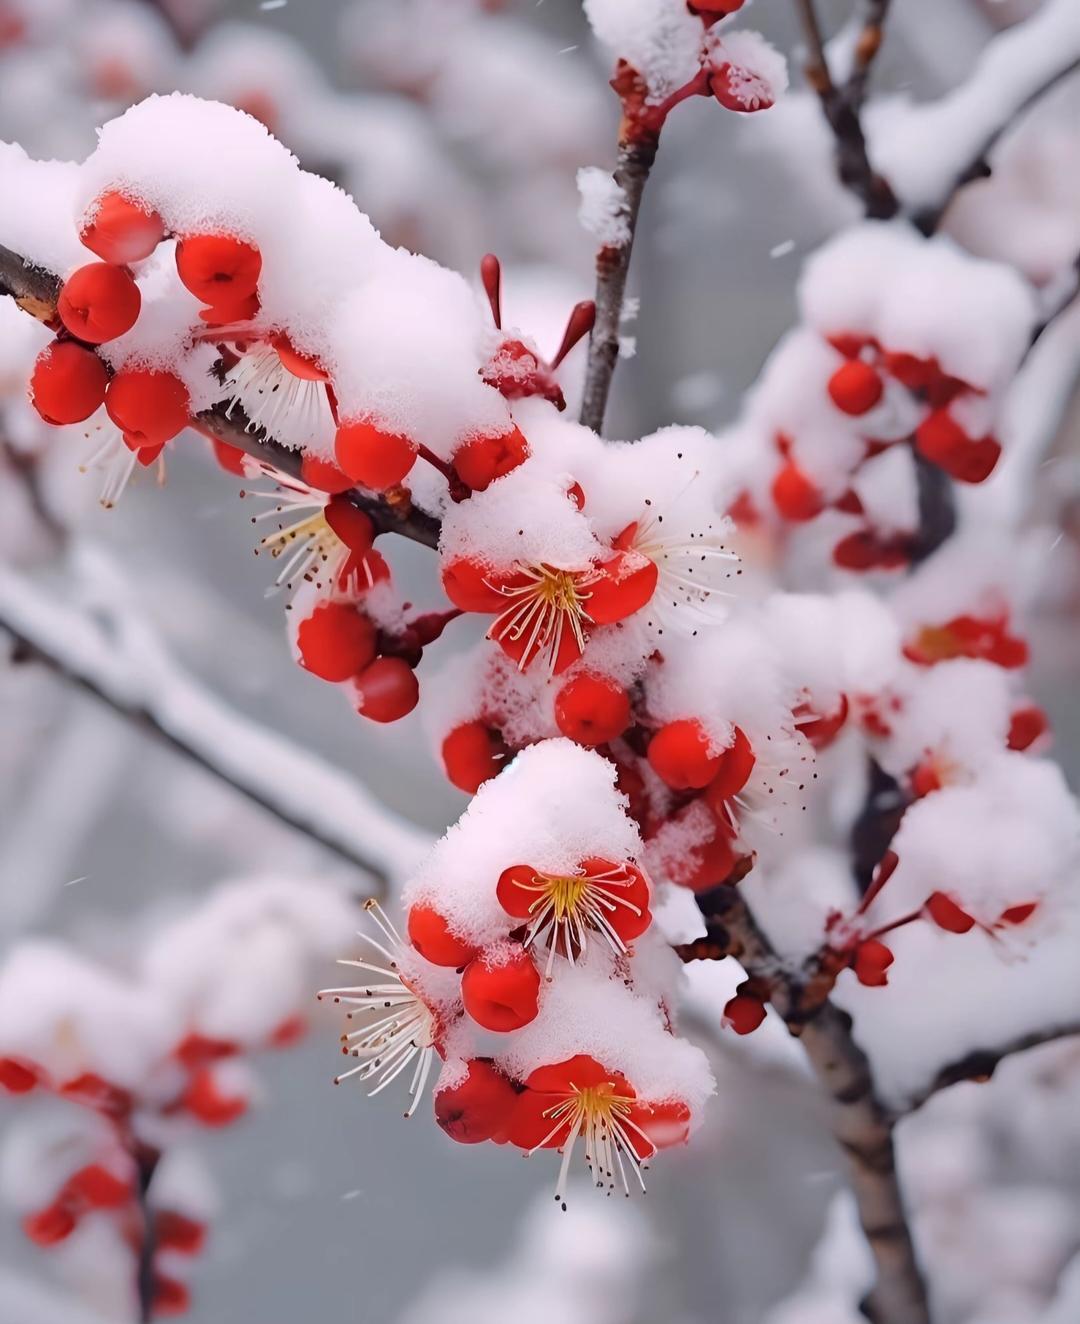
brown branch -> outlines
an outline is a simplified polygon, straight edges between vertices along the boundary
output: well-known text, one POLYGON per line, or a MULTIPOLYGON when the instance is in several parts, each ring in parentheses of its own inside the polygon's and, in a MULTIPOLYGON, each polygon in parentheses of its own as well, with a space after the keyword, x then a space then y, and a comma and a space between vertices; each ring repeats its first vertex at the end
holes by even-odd
POLYGON ((839 87, 833 80, 828 64, 821 30, 813 0, 794 0, 807 46, 805 73, 808 83, 819 99, 823 112, 835 139, 837 172, 841 183, 859 198, 867 216, 873 219, 890 219, 898 214, 900 205, 888 182, 875 171, 869 159, 867 145, 859 114, 859 108, 866 81, 839 87))
POLYGON ((136 1266, 136 1294, 139 1324, 149 1324, 153 1317, 155 1290, 155 1259, 157 1242, 154 1212, 150 1204, 150 1190, 161 1156, 159 1150, 134 1140, 136 1171, 136 1201, 140 1216, 139 1242, 136 1266))
POLYGON ((1080 1034, 1080 1022, 1067 1022, 1024 1034, 994 1048, 976 1049, 938 1070, 930 1081, 918 1090, 910 1094, 902 1106, 892 1110, 897 1120, 919 1109, 938 1092, 965 1081, 984 1082, 989 1080, 1000 1063, 1007 1058, 1043 1045, 1080 1034))
MULTIPOLYGON (((291 477, 301 478, 302 453, 285 448, 261 429, 253 429, 239 406, 229 407, 223 403, 201 413, 197 417, 200 428, 213 435, 216 439, 243 451, 258 460, 291 477)), ((441 525, 437 518, 413 506, 404 488, 381 497, 361 488, 354 488, 347 493, 350 502, 369 515, 378 533, 393 533, 434 549, 438 546, 441 525)))
MULTIPOLYGON (((239 408, 229 410, 223 402, 197 416, 201 428, 221 441, 238 448, 287 475, 299 478, 302 457, 299 452, 287 449, 261 429, 252 429, 249 421, 239 408)), ((11 295, 21 309, 48 325, 55 321, 57 300, 63 283, 54 275, 32 263, 0 244, 0 295, 11 295)), ((438 544, 440 524, 437 519, 413 507, 404 488, 382 497, 357 487, 347 494, 352 503, 371 517, 378 533, 391 532, 435 549, 438 544)))
POLYGON ((620 330, 627 280, 642 198, 656 155, 659 139, 658 132, 645 132, 620 139, 614 178, 626 198, 624 215, 629 235, 623 244, 603 246, 597 254, 596 315, 590 341, 580 421, 598 433, 602 428, 620 345, 620 330))
POLYGON ((725 885, 697 898, 708 928, 705 942, 719 954, 735 956, 799 1040, 828 1099, 831 1128, 836 1141, 846 1155, 860 1219, 876 1268, 876 1285, 862 1305, 863 1313, 875 1324, 931 1324, 927 1294, 907 1220, 895 1162, 892 1115, 876 1097, 868 1060, 853 1036, 851 1018, 828 1000, 836 969, 817 958, 794 970, 780 959, 737 888, 725 885))
POLYGON ((59 278, 44 269, 29 262, 0 243, 0 294, 10 295, 21 308, 40 321, 48 323, 55 319, 57 302, 62 283, 59 278))
POLYGON ((884 40, 884 27, 892 0, 862 0, 862 25, 856 41, 852 70, 844 89, 847 96, 854 108, 860 109, 865 99, 869 77, 884 40))

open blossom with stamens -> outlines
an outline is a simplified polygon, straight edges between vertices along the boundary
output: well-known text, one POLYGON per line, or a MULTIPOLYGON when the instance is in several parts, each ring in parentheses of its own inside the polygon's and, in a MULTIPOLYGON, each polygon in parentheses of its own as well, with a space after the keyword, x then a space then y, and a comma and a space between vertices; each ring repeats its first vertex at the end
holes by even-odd
POLYGON ((596 1186, 613 1191, 619 1186, 628 1197, 634 1184, 645 1190, 643 1174, 649 1159, 660 1149, 687 1141, 691 1112, 685 1103, 675 1100, 651 1103, 639 1099, 632 1085, 621 1072, 610 1070, 590 1056, 581 1053, 565 1061, 533 1070, 526 1079, 507 1130, 508 1140, 530 1154, 544 1148, 557 1148, 562 1156, 554 1199, 564 1207, 568 1175, 578 1142, 582 1141, 582 1155, 596 1186))
POLYGON ((344 498, 338 498, 304 484, 300 480, 278 475, 278 486, 272 491, 253 491, 245 495, 273 503, 251 519, 253 524, 276 521, 278 527, 261 538, 260 547, 281 563, 273 588, 291 590, 303 582, 330 591, 361 592, 388 577, 389 570, 383 557, 370 547, 371 531, 358 542, 350 530, 362 512, 356 512, 347 528, 339 516, 352 509, 344 498))
POLYGON ((572 961, 587 950, 589 932, 597 934, 616 954, 625 954, 628 944, 645 931, 651 921, 648 884, 643 874, 630 863, 618 864, 594 856, 584 861, 571 873, 546 873, 525 865, 511 867, 500 875, 497 890, 500 903, 510 916, 528 921, 524 946, 544 944, 549 949, 545 973, 550 980, 557 953, 572 961))
POLYGON ((585 649, 588 628, 592 621, 588 611, 589 589, 598 577, 594 570, 579 571, 561 570, 548 565, 533 566, 521 564, 507 581, 494 584, 494 590, 507 601, 487 633, 525 671, 536 658, 542 658, 550 674, 559 674, 580 657, 585 649))
POLYGON ((355 1076, 363 1083, 376 1082, 370 1094, 378 1094, 414 1063, 408 1094, 410 1101, 405 1117, 414 1115, 436 1057, 441 1056, 445 1025, 442 1016, 419 992, 403 968, 413 958, 397 930, 375 901, 365 905, 379 932, 379 939, 363 932, 358 935, 375 951, 372 959, 343 959, 338 963, 376 975, 376 980, 351 987, 323 989, 318 997, 349 1006, 348 1019, 358 1025, 342 1035, 343 1053, 361 1060, 359 1065, 337 1076, 335 1084, 355 1076))
POLYGON ((285 446, 328 457, 333 454, 336 426, 331 388, 326 374, 314 360, 299 354, 284 336, 275 336, 270 339, 238 343, 238 358, 226 372, 223 381, 229 415, 239 406, 248 421, 249 431, 261 429, 285 446))

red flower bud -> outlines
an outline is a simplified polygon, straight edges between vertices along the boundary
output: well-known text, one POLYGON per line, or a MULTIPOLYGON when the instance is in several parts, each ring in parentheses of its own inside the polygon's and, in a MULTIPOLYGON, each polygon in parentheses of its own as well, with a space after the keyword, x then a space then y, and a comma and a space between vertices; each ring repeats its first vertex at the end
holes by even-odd
POLYGON ((419 698, 419 687, 415 674, 402 659, 391 657, 379 657, 355 678, 355 688, 358 712, 371 720, 386 723, 395 721, 405 716, 415 708, 419 698))
POLYGON ((497 732, 490 728, 483 721, 477 720, 459 725, 444 738, 441 748, 442 761, 448 778, 454 786, 468 794, 474 794, 484 782, 498 774, 509 752, 497 732))
POLYGON ((210 306, 226 305, 233 307, 255 294, 262 266, 261 254, 254 245, 228 235, 196 235, 184 239, 177 244, 175 257, 179 279, 191 293, 210 306))
POLYGON ((700 789, 708 785, 720 770, 722 759, 721 754, 712 752, 712 742, 701 723, 694 719, 682 719, 667 723, 654 734, 648 748, 647 757, 651 766, 667 785, 676 790, 700 789))
POLYGON ((530 954, 520 947, 502 964, 488 965, 483 956, 476 957, 467 967, 462 978, 461 991, 465 1009, 474 1021, 486 1029, 506 1033, 520 1028, 534 1020, 538 1012, 541 976, 530 954))
POLYGON ((30 380, 30 392, 33 405, 46 422, 56 425, 63 425, 81 422, 90 417, 104 402, 109 377, 105 364, 92 350, 69 341, 55 341, 38 355, 30 380))
POLYGON ((554 711, 556 723, 561 733, 580 744, 590 748, 615 740, 631 723, 631 711, 629 698, 621 686, 609 678, 589 673, 584 673, 574 677, 561 688, 555 700, 554 711))
POLYGON ((451 932, 447 920, 433 907, 422 902, 413 905, 408 912, 407 929, 409 939, 415 949, 427 960, 436 965, 454 968, 465 967, 476 955, 477 949, 451 932))
POLYGON ((376 491, 383 491, 400 484, 412 468, 417 458, 417 445, 406 436, 382 430, 370 422, 358 421, 341 425, 337 431, 335 445, 336 460, 341 467, 355 482, 376 491))
POLYGON ((110 417, 124 433, 129 445, 134 449, 162 445, 172 439, 188 425, 190 414, 190 402, 187 389, 183 382, 171 372, 143 369, 126 369, 117 373, 109 383, 105 398, 106 407, 110 417))
POLYGON ((108 191, 100 197, 92 210, 92 218, 83 228, 80 234, 81 243, 106 262, 123 265, 142 260, 151 255, 165 235, 164 223, 157 212, 115 191, 108 191))
POLYGON ((861 416, 875 407, 882 398, 884 387, 881 379, 876 370, 868 363, 860 359, 852 359, 839 366, 829 379, 827 389, 833 404, 841 411, 852 416, 861 416))
POLYGON ((502 1133, 508 1124, 519 1095, 509 1080, 484 1059, 474 1058, 469 1061, 466 1079, 455 1085, 438 1091, 433 1098, 437 1124, 458 1143, 472 1144, 494 1139, 501 1143, 505 1138, 502 1133))
POLYGON ((137 284, 125 268, 98 261, 81 267, 69 276, 60 293, 57 306, 60 318, 67 330, 80 339, 95 344, 107 342, 124 334, 136 324, 141 307, 141 295, 137 284))
POLYGON ((342 682, 364 670, 374 660, 376 653, 376 630, 371 620, 354 606, 348 603, 328 602, 317 606, 311 616, 300 622, 297 634, 297 645, 302 666, 315 675, 330 682, 342 682))

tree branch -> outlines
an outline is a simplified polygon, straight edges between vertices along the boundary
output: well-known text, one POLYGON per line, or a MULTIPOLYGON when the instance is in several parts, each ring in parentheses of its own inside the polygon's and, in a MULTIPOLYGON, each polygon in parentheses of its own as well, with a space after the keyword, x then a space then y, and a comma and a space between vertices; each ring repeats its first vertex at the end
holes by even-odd
POLYGON ((43 663, 249 799, 288 826, 372 877, 376 892, 385 893, 388 880, 406 874, 429 845, 426 835, 371 799, 358 783, 288 740, 236 712, 204 688, 171 658, 154 633, 124 601, 122 582, 99 554, 83 547, 73 558, 68 577, 79 586, 80 599, 67 604, 48 599, 38 586, 10 568, 0 566, 0 627, 14 638, 18 656, 43 663))
POLYGON ((1026 1033, 994 1048, 976 1049, 959 1059, 940 1068, 930 1081, 909 1096, 901 1107, 893 1110, 893 1116, 897 1120, 919 1109, 938 1092, 965 1081, 984 1082, 990 1079, 999 1064, 1008 1057, 1053 1042, 1080 1034, 1080 1022, 1065 1023, 1026 1033))
POLYGON ((136 1141, 134 1158, 136 1166, 136 1198, 141 1222, 136 1270, 136 1290, 139 1324, 148 1324, 152 1321, 155 1292, 155 1277, 154 1262, 157 1246, 154 1212, 150 1204, 149 1193, 161 1156, 157 1149, 136 1141))
MULTIPOLYGON (((223 402, 197 416, 197 423, 203 431, 290 476, 300 478, 302 455, 283 446, 261 429, 254 429, 238 406, 228 410, 223 402)), ((0 244, 0 295, 11 295, 21 309, 49 325, 55 320, 57 299, 63 284, 58 278, 0 244)), ((379 533, 391 532, 435 549, 438 545, 440 521, 413 506, 404 488, 383 497, 357 487, 347 494, 351 502, 370 516, 379 533)))
POLYGON ((993 172, 988 158, 1004 135, 1016 126, 1017 121, 1030 111, 1051 91, 1062 82, 1080 72, 1080 58, 1076 58, 1069 64, 1053 73, 1018 105, 1004 107, 1002 120, 988 126, 983 137, 966 161, 957 171, 948 188, 935 204, 922 207, 913 214, 912 221, 923 235, 931 235, 937 230, 945 214, 958 193, 968 184, 980 179, 988 178, 993 172))
POLYGON ((725 885, 697 897, 714 955, 733 955, 760 987, 768 991, 769 1001, 801 1043, 818 1080, 828 1098, 832 1134, 846 1155, 860 1220, 876 1266, 876 1284, 861 1309, 874 1324, 930 1324, 928 1298, 906 1217, 895 1161, 892 1117, 876 1096, 868 1060, 853 1036, 851 1018, 827 999, 835 975, 818 960, 793 970, 780 959, 736 887, 725 885))
MULTIPOLYGON (((840 182, 859 198, 867 216, 873 219, 890 219, 899 212, 899 203, 887 181, 876 172, 869 159, 867 145, 859 114, 859 110, 872 55, 867 56, 863 74, 842 87, 837 86, 830 72, 814 0, 794 0, 807 46, 805 73, 808 83, 817 96, 836 143, 836 166, 840 182)), ((874 6, 883 12, 887 5, 874 6)))
POLYGON ((888 16, 891 0, 862 0, 862 25, 856 41, 852 70, 845 86, 845 93, 854 108, 859 111, 865 99, 869 77, 884 39, 884 26, 888 16))
POLYGON ((646 132, 627 138, 624 134, 620 140, 614 176, 626 199, 624 215, 629 235, 623 244, 600 247, 597 257, 596 316, 590 339, 580 421, 598 433, 602 428, 620 345, 620 326, 623 313, 627 280, 642 198, 657 152, 659 139, 658 132, 646 132))
MULTIPOLYGON (((289 476, 301 479, 302 453, 285 448, 261 429, 253 429, 242 409, 219 404, 197 415, 197 421, 203 431, 289 476)), ((378 533, 393 533, 433 549, 438 547, 441 524, 437 518, 413 506, 404 488, 382 497, 361 488, 353 488, 346 494, 353 505, 369 515, 378 533)))

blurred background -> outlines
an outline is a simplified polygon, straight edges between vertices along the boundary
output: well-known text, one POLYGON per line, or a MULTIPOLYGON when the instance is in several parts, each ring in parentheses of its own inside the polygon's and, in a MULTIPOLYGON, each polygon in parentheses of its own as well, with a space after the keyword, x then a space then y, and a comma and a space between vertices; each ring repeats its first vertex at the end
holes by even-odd
MULTIPOLYGON (((298 1317, 380 1324, 491 1319, 758 1324, 798 1286, 829 1218, 842 1221, 839 1165, 797 1057, 782 1032, 721 1044, 718 1019, 729 975, 715 970, 698 982, 689 1015, 716 1059, 720 1089, 708 1128, 692 1149, 655 1167, 646 1201, 618 1208, 583 1190, 566 1217, 550 1208, 548 1167, 492 1147, 456 1147, 421 1115, 404 1124, 393 1091, 368 1105, 359 1089, 335 1088, 337 1023, 318 1019, 299 1046, 258 1060, 259 1100, 239 1125, 198 1138, 221 1204, 205 1254, 193 1270, 192 1324, 293 1324, 298 1317)), ((553 350, 569 307, 592 294, 592 241, 577 223, 576 170, 612 164, 617 116, 606 55, 595 46, 575 0, 31 0, 0 0, 0 136, 41 157, 82 158, 93 146, 95 126, 150 92, 180 89, 231 102, 263 119, 307 166, 340 181, 390 240, 473 274, 489 249, 503 257, 508 317, 553 350)), ((7 951, 31 935, 55 936, 122 969, 147 931, 226 879, 269 872, 325 880, 342 876, 342 864, 40 667, 15 667, 0 675, 0 942, 7 951)), ((672 421, 724 427, 792 316, 800 259, 857 212, 831 181, 827 138, 799 85, 795 7, 786 0, 757 0, 747 21, 790 57, 804 131, 792 161, 779 126, 744 122, 693 102, 671 120, 645 204, 631 281, 642 315, 629 323, 608 429, 630 438, 672 421)), ((92 480, 56 461, 42 464, 43 499, 55 522, 104 548, 127 572, 135 599, 182 664, 235 707, 324 757, 420 827, 437 833, 466 803, 441 776, 417 715, 388 729, 351 719, 339 695, 292 664, 266 557, 256 559, 249 507, 197 446, 174 448, 164 492, 142 474, 114 510, 99 508, 92 480)), ((958 1264, 942 1320, 1035 1320, 1080 1241, 1080 1056, 1066 1043, 1009 1062, 988 1087, 961 1086, 906 1123, 900 1140, 915 1198, 940 1196, 939 1250, 958 1264)), ((1063 533, 1035 632, 1033 696, 1048 709, 1072 784, 1080 768, 1076 611, 1080 499, 1076 409, 1062 428, 1032 510, 1063 533)), ((1035 10, 1038 0, 895 0, 874 91, 930 99, 960 83, 994 34, 1035 10)), ((86 1324, 121 1319, 88 1263, 73 1258, 66 1272, 18 1234, 17 1212, 0 1208, 0 1322, 86 1324)), ((0 554, 16 563, 48 563, 51 534, 27 507, 10 454, 0 475, 0 554)), ((1041 114, 1058 155, 1031 166, 1029 188, 1080 173, 1080 102, 1075 74, 1041 114)), ((405 543, 393 548, 394 571, 415 603, 439 602, 427 552, 405 543)), ((30 429, 0 343, 0 419, 16 441, 30 429)), ((854 5, 836 0, 819 6, 828 32, 846 23, 854 5)), ((0 1125, 14 1144, 24 1103, 0 1100, 0 1125)), ((472 638, 461 621, 447 635, 451 649, 472 638)), ((313 972, 311 988, 333 981, 330 964, 313 972)))

